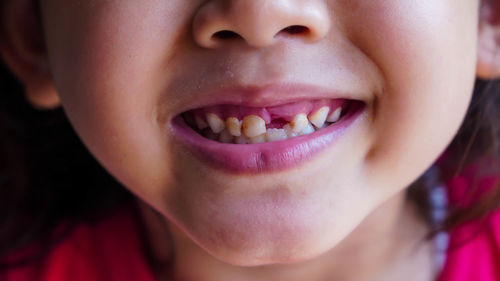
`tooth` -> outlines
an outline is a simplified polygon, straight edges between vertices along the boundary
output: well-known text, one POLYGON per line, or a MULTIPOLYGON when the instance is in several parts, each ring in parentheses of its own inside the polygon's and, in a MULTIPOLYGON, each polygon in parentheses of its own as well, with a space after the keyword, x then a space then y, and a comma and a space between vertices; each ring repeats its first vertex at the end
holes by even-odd
POLYGON ((298 133, 294 132, 292 126, 290 124, 286 124, 283 128, 284 129, 286 133, 288 138, 290 138, 298 136, 298 133))
POLYGON ((242 126, 243 134, 249 138, 251 138, 259 136, 266 133, 266 127, 265 122, 261 117, 254 115, 249 115, 244 118, 242 122, 242 126))
POLYGON ((252 144, 262 143, 266 142, 266 134, 263 134, 256 136, 249 139, 249 143, 252 144))
POLYGON ((208 128, 208 125, 206 121, 202 118, 197 115, 195 115, 195 120, 197 127, 201 130, 206 129, 204 128, 208 128))
POLYGON ((307 124, 309 124, 306 114, 302 113, 297 115, 296 115, 291 122, 291 125, 294 132, 297 133, 301 132, 303 129, 307 127, 307 124))
POLYGON ((220 134, 220 135, 218 140, 223 143, 232 143, 234 138, 227 130, 223 130, 220 134))
POLYGON ((301 135, 307 135, 315 132, 315 130, 312 124, 310 123, 308 123, 306 127, 307 128, 305 128, 298 134, 301 135))
POLYGON ((322 107, 318 110, 309 116, 309 120, 312 124, 318 128, 321 128, 324 124, 328 116, 330 109, 328 106, 323 106, 325 107, 322 107))
POLYGON ((223 120, 215 114, 211 113, 210 113, 206 116, 208 123, 208 124, 214 133, 218 134, 222 132, 225 128, 225 124, 223 120))
POLYGON ((286 129, 268 129, 266 133, 266 139, 268 142, 272 142, 276 141, 285 140, 287 139, 287 134, 285 130, 286 129))
POLYGON ((230 134, 237 137, 240 136, 241 136, 241 127, 242 123, 239 119, 234 117, 231 117, 226 120, 226 126, 230 134))
POLYGON ((342 112, 342 108, 340 107, 338 108, 328 116, 327 121, 333 123, 337 122, 340 118, 342 112))
POLYGON ((241 135, 241 136, 236 137, 234 142, 237 144, 248 144, 248 140, 245 136, 241 135))

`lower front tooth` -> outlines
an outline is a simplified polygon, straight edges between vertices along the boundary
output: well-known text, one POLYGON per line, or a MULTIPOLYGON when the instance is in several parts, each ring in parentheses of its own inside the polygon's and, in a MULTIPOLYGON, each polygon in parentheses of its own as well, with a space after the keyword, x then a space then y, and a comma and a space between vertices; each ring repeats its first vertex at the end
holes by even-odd
POLYGON ((283 128, 284 129, 286 133, 288 138, 290 138, 295 137, 299 135, 298 133, 294 132, 292 126, 290 124, 286 124, 283 128))
POLYGON ((340 118, 342 112, 342 108, 340 107, 335 110, 335 111, 331 113, 327 119, 327 121, 333 123, 337 122, 340 118))
POLYGON ((242 135, 237 137, 236 137, 234 141, 237 144, 248 144, 248 139, 242 135))
POLYGON ((232 143, 234 138, 227 130, 223 130, 220 135, 219 137, 219 141, 223 143, 232 143))
POLYGON ((242 128, 243 134, 249 138, 251 138, 259 136, 266 133, 266 126, 265 122, 261 117, 254 115, 249 115, 244 118, 242 122, 242 128))
POLYGON ((268 129, 266 133, 266 140, 269 142, 271 142, 285 140, 287 139, 287 134, 285 130, 283 129, 268 129))
POLYGON ((218 134, 222 132, 225 128, 225 123, 220 117, 215 114, 211 113, 210 113, 206 115, 208 123, 208 124, 214 133, 218 134))
POLYGON ((266 142, 266 134, 263 134, 255 137, 253 137, 249 139, 249 143, 252 144, 262 143, 266 142))

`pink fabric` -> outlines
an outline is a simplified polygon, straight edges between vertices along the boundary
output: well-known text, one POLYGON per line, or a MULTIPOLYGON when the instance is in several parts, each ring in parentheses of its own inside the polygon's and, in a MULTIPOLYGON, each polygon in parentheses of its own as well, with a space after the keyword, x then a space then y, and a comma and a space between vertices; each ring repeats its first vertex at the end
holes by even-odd
POLYGON ((0 281, 140 281, 154 281, 155 279, 144 256, 137 221, 133 213, 127 210, 122 210, 96 225, 82 224, 76 227, 70 236, 52 250, 48 256, 41 261, 24 267, 16 268, 0 274, 0 281))
MULTIPOLYGON (((454 229, 450 233, 450 241, 445 266, 438 281, 496 281, 500 280, 500 210, 496 210, 483 220, 472 221, 454 229)), ((490 174, 486 171, 478 166, 472 166, 467 169, 459 176, 450 180, 447 184, 448 196, 451 205, 465 207, 476 202, 481 196, 485 194, 495 185, 499 183, 500 175, 490 174), (471 190, 471 186, 476 186, 477 188, 471 190)))

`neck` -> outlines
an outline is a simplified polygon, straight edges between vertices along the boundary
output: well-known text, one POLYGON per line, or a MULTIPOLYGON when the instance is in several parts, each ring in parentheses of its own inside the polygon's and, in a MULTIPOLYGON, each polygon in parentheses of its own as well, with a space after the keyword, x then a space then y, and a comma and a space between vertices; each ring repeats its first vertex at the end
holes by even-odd
POLYGON ((165 281, 185 280, 190 281, 278 280, 296 281, 311 280, 413 280, 432 280, 434 274, 432 264, 432 246, 423 239, 429 229, 418 216, 412 204, 405 199, 405 194, 401 193, 387 201, 362 222, 346 239, 323 255, 309 261, 296 264, 252 267, 241 267, 221 262, 196 245, 178 229, 144 203, 138 204, 146 228, 153 261, 153 267, 158 280, 165 281))

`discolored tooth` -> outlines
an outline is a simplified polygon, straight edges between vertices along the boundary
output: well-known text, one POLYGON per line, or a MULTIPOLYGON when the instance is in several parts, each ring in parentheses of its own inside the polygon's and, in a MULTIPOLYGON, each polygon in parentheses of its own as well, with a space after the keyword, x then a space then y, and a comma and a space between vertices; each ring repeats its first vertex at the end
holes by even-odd
POLYGON ((208 122, 208 124, 214 133, 218 134, 222 132, 225 128, 225 123, 220 117, 215 114, 211 113, 208 113, 206 117, 208 122))
POLYGON ((271 142, 285 140, 287 139, 287 134, 285 130, 286 129, 268 129, 266 133, 266 140, 269 142, 271 142))
POLYGON ((327 121, 333 123, 337 122, 340 118, 342 112, 342 108, 340 107, 339 107, 328 116, 327 121))
POLYGON ((318 128, 322 128, 328 116, 330 109, 328 106, 323 106, 325 107, 322 107, 315 112, 309 115, 309 120, 314 126, 318 128))
POLYGON ((236 137, 241 136, 241 129, 242 123, 238 118, 232 117, 230 117, 226 119, 226 125, 227 129, 231 135, 236 136, 236 137))
POLYGON ((297 115, 293 118, 293 119, 290 124, 291 124, 292 128, 295 133, 299 133, 300 132, 307 127, 307 124, 309 124, 306 114, 302 113, 297 115))
POLYGON ((266 126, 265 122, 261 117, 254 115, 249 115, 244 118, 242 122, 242 128, 243 134, 249 138, 257 137, 266 133, 266 126))
POLYGON ((198 129, 202 130, 209 127, 207 122, 204 119, 197 115, 195 115, 195 122, 198 128, 198 129))
POLYGON ((234 143, 235 142, 237 144, 248 144, 249 141, 248 140, 245 136, 241 135, 242 136, 235 137, 234 143))
POLYGON ((312 124, 308 123, 306 127, 307 128, 305 128, 298 134, 301 135, 307 135, 315 132, 315 130, 312 124))
POLYGON ((249 143, 252 144, 262 143, 266 142, 266 134, 263 134, 256 136, 249 139, 249 143))
POLYGON ((226 129, 221 132, 219 137, 218 140, 223 143, 232 143, 234 138, 226 129))
POLYGON ((286 133, 288 138, 290 138, 295 137, 299 135, 298 133, 294 132, 292 126, 290 124, 286 124, 283 128, 284 129, 286 133))

